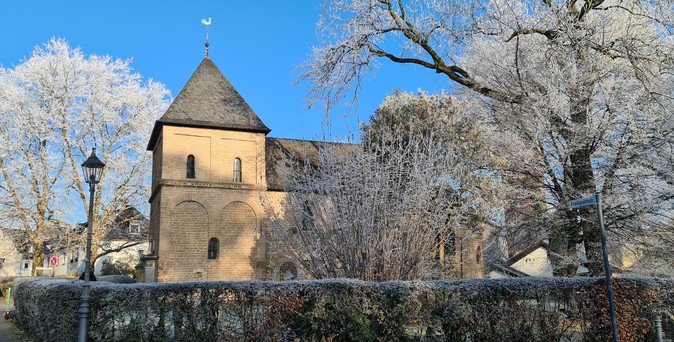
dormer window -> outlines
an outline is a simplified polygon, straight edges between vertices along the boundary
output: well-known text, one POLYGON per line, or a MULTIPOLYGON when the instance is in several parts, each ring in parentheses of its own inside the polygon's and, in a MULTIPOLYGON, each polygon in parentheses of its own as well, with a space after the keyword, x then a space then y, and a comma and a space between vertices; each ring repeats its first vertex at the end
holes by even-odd
POLYGON ((186 174, 186 178, 190 179, 194 179, 195 177, 195 159, 193 155, 189 155, 187 158, 186 174))
POLYGON ((239 158, 235 158, 234 161, 233 180, 233 182, 238 183, 242 182, 242 180, 241 159, 239 158))
POLYGON ((129 228, 128 226, 129 234, 132 235, 139 235, 140 233, 140 223, 137 221, 133 221, 129 222, 129 228))

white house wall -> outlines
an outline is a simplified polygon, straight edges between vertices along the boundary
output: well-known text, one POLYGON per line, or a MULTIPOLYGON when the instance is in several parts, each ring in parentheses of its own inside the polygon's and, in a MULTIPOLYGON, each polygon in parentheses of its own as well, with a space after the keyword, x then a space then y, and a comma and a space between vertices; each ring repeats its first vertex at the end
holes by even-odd
POLYGON ((2 232, 0 232, 0 258, 4 258, 4 262, 2 264, 2 268, 0 268, 0 279, 11 278, 25 276, 30 276, 32 271, 32 260, 24 260, 22 254, 18 252, 14 243, 11 238, 6 235, 2 232))
MULTIPOLYGON (((95 275, 97 276, 101 275, 103 264, 106 260, 113 263, 119 260, 129 265, 133 270, 139 261, 139 251, 143 251, 145 254, 149 254, 149 242, 145 242, 138 245, 126 248, 121 251, 103 256, 97 259, 94 269, 95 275)), ((110 242, 110 247, 115 248, 129 242, 125 240, 126 241, 114 241, 110 242)), ((97 252, 101 253, 104 251, 100 250, 97 252)))
POLYGON ((539 247, 529 254, 511 265, 513 269, 534 277, 553 277, 553 270, 548 255, 547 251, 544 247, 539 247))

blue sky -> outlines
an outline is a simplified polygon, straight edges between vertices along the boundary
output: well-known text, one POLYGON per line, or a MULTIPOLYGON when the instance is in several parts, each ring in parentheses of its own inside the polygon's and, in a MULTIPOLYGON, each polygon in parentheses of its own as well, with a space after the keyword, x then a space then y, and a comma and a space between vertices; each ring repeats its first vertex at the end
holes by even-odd
MULTIPOLYGON (((306 84, 295 85, 297 77, 296 67, 305 60, 316 43, 315 26, 321 12, 320 1, 297 0, 291 1, 266 0, 252 1, 153 1, 91 1, 45 0, 23 1, 4 1, 0 15, 0 66, 11 68, 29 56, 34 47, 45 43, 52 37, 63 37, 73 46, 78 46, 87 54, 108 55, 124 59, 132 59, 133 69, 145 77, 164 83, 175 97, 204 57, 205 27, 201 23, 202 18, 212 17, 212 25, 209 31, 210 57, 271 130, 270 136, 303 139, 316 139, 322 134, 324 114, 321 108, 307 109, 305 104, 306 84)), ((411 92, 423 89, 432 93, 437 92, 449 83, 432 72, 415 67, 384 63, 377 73, 366 80, 357 112, 348 119, 343 118, 346 107, 336 109, 330 116, 334 136, 343 137, 348 129, 356 131, 358 120, 366 120, 386 96, 395 88, 411 92)))

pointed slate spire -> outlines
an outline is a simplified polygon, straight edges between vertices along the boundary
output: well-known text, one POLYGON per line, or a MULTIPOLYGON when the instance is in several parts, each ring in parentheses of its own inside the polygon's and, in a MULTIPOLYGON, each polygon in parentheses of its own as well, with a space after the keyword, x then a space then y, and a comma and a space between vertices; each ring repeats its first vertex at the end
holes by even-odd
POLYGON ((262 133, 266 134, 271 131, 262 121, 217 67, 210 58, 205 57, 196 70, 161 118, 156 121, 147 149, 152 151, 162 125, 167 124, 182 126, 203 127, 262 133))

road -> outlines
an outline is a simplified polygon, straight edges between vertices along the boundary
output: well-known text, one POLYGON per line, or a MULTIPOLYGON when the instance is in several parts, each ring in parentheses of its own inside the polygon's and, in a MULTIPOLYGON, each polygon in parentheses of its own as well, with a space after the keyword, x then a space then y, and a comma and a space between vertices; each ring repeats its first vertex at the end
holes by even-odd
MULTIPOLYGON (((0 342, 18 342, 22 340, 19 337, 13 333, 14 328, 11 320, 7 320, 4 318, 4 314, 6 306, 4 304, 2 307, 3 314, 3 318, 0 318, 0 342)), ((10 306, 10 309, 13 310, 13 306, 10 306)))

